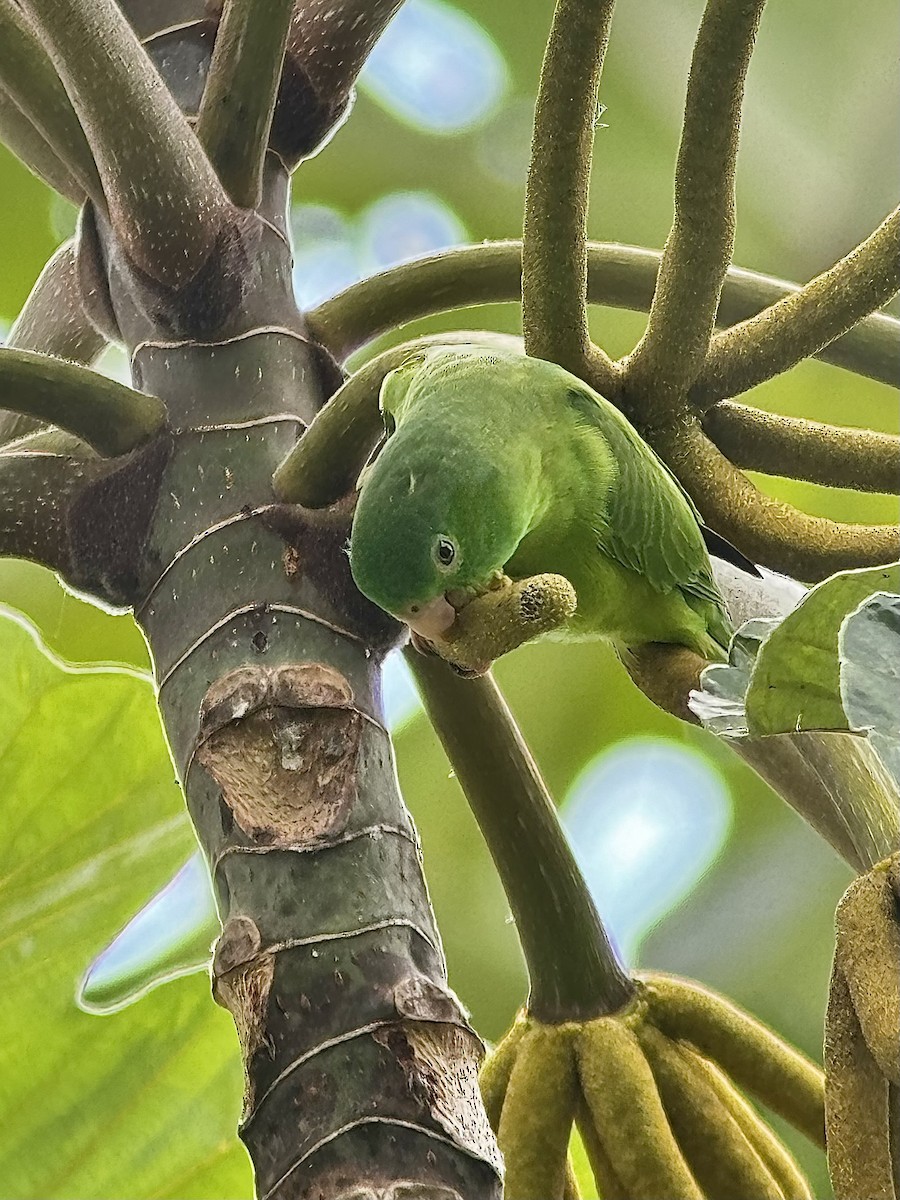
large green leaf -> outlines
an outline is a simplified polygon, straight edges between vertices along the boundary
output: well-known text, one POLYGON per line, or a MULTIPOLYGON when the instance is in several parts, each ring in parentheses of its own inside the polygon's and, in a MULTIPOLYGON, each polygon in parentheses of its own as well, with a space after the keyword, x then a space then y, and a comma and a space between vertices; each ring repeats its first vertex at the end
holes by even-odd
POLYGON ((841 701, 839 637, 844 620, 874 592, 900 590, 900 564, 875 568, 842 572, 813 588, 797 607, 766 638, 757 655, 746 696, 747 725, 751 736, 808 730, 849 730, 850 726, 841 701))
POLYGON ((840 678, 841 700, 851 728, 866 733, 900 789, 900 717, 897 710, 900 697, 900 594, 877 593, 858 607, 844 622, 840 636, 840 678))
POLYGON ((0 1050, 0 1189, 4 1198, 60 1197, 64 1200, 234 1198, 251 1195, 250 1168, 234 1134, 240 1095, 240 1068, 231 1019, 211 1002, 207 981, 197 976, 177 981, 123 1012, 103 1018, 83 1013, 75 1003, 76 986, 86 966, 192 849, 193 841, 161 732, 152 686, 144 673, 105 668, 74 669, 51 657, 23 619, 0 609, 0 809, 4 831, 0 861, 0 1022, 5 1034, 0 1050))

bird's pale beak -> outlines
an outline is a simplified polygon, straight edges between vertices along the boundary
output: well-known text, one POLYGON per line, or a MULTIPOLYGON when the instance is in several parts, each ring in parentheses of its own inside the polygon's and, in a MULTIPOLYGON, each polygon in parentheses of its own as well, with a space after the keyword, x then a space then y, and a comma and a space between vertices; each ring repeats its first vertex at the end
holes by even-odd
POLYGON ((452 626, 456 618, 457 612, 444 596, 438 596, 424 605, 412 606, 409 610, 394 614, 402 621, 408 625, 411 630, 430 641, 441 638, 452 626))

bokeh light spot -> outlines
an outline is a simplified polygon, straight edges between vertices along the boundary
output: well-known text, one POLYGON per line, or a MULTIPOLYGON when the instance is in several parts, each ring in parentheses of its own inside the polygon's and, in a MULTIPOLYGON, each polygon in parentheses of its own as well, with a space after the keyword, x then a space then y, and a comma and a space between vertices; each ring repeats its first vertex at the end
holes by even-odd
POLYGON ((382 672, 382 696, 386 725, 391 732, 395 733, 421 710, 421 703, 410 672, 400 651, 395 650, 386 658, 382 672))
POLYGON ((357 255, 354 246, 341 242, 323 242, 318 245, 297 251, 294 256, 293 281, 296 300, 301 309, 307 309, 334 295, 360 278, 357 255))
POLYGON ((466 239, 465 229, 456 214, 437 196, 426 192, 400 192, 387 195, 370 205, 361 215, 360 248, 364 270, 380 270, 403 261, 463 243, 466 239))
POLYGON ((497 105, 506 87, 507 71, 501 52, 485 30, 467 14, 441 0, 408 0, 375 46, 360 77, 360 87, 392 115, 415 128, 438 134, 456 134, 483 121, 497 105))
POLYGON ((575 854, 608 930, 629 965, 636 963, 640 942, 652 927, 685 897, 709 868, 724 844, 731 824, 731 801, 725 782, 715 767, 693 750, 671 740, 641 737, 628 739, 600 753, 573 784, 561 812, 575 854))
POLYGON ((518 187, 524 185, 529 167, 534 117, 534 101, 530 98, 516 98, 506 105, 493 117, 480 133, 477 140, 476 155, 479 166, 489 176, 502 184, 518 187))
POLYGON ((465 228, 455 213, 437 196, 428 192, 397 192, 384 195, 370 205, 353 221, 334 209, 323 205, 294 205, 291 214, 291 229, 294 247, 293 283, 297 301, 301 308, 313 307, 368 274, 416 257, 460 244, 466 240, 465 228))
POLYGON ((171 979, 205 968, 210 960, 210 946, 219 929, 208 873, 201 854, 198 850, 178 872, 132 919, 90 965, 80 984, 76 998, 81 1008, 93 1013, 109 1013, 134 1002, 154 987, 171 979))

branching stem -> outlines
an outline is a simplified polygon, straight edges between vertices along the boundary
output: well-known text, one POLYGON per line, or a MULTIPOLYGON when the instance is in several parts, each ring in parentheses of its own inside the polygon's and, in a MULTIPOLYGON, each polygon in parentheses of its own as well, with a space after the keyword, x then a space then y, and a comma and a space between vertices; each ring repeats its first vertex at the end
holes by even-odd
MULTIPOLYGON (((844 258, 802 288, 755 316, 713 337, 704 367, 691 392, 691 400, 701 410, 721 398, 737 395, 781 373, 835 341, 885 302, 900 288, 900 208, 895 209, 871 235, 844 258)), ((893 379, 896 383, 897 367, 892 362, 893 379)))
POLYGON ((0 44, 3 50, 0 65, 0 85, 47 143, 55 156, 76 182, 82 194, 88 195, 102 209, 106 203, 91 149, 69 97, 27 17, 15 0, 0 0, 0 44))
MULTIPOLYGON (((84 365, 90 365, 104 349, 105 341, 88 319, 83 308, 78 282, 74 243, 70 241, 59 248, 43 269, 10 332, 6 345, 13 348, 38 352, 84 365)), ((0 445, 33 431, 39 425, 34 419, 0 411, 0 445)))
POLYGON ((294 0, 230 0, 225 6, 216 37, 215 47, 196 125, 196 133, 231 200, 240 207, 255 208, 261 196, 262 171, 281 74, 285 48, 294 0))
POLYGON ((0 352, 0 407, 53 424, 78 436, 104 456, 114 456, 128 452, 160 430, 165 423, 166 409, 162 402, 80 366, 24 350, 5 349, 0 352))
POLYGON ((526 353, 552 360, 589 381, 601 393, 610 397, 618 391, 617 370, 607 356, 591 342, 587 318, 587 270, 586 238, 591 166, 598 104, 597 95, 615 0, 558 0, 544 59, 536 107, 531 161, 526 189, 523 245, 522 312, 526 353))
POLYGON ((708 0, 694 49, 688 85, 683 130, 675 177, 675 219, 663 254, 657 286, 645 334, 625 366, 630 408, 645 418, 657 420, 680 404, 702 366, 714 327, 721 289, 732 257, 734 237, 734 182, 744 84, 764 0, 708 0))
POLYGON ((192 128, 140 44, 115 0, 23 0, 73 101, 97 163, 113 228, 133 262, 155 279, 174 287, 193 277, 208 259, 226 215, 228 200, 192 128))
POLYGON ((480 826, 510 901, 530 978, 529 1012, 545 1023, 585 1020, 617 1011, 634 996, 633 984, 615 955, 562 830, 554 804, 502 696, 490 675, 474 680, 461 680, 441 661, 408 649, 406 653, 426 708, 480 826))
POLYGON ((838 571, 895 561, 900 553, 900 531, 896 526, 844 524, 809 515, 760 492, 708 439, 695 421, 656 431, 653 444, 690 493, 705 521, 755 562, 805 582, 817 582, 838 571))
POLYGON ((70 576, 72 565, 68 521, 70 507, 82 488, 97 476, 98 460, 90 461, 51 450, 36 452, 23 446, 21 450, 11 449, 0 452, 0 557, 17 557, 41 564, 66 576, 70 576))
MULTIPOLYGON (((316 337, 340 360, 382 334, 417 319, 460 308, 499 302, 517 302, 521 297, 522 249, 520 241, 504 241, 463 247, 409 262, 356 283, 307 313, 308 325, 316 337)), ((657 251, 616 244, 588 243, 588 302, 646 312, 652 300, 660 259, 657 251)), ((886 314, 873 314, 836 341, 818 351, 814 357, 893 386, 900 371, 900 321, 886 314)), ((732 266, 727 273, 716 320, 720 326, 731 326, 800 291, 799 286, 732 266)))
POLYGON ((84 192, 43 135, 6 92, 0 86, 0 141, 34 174, 55 191, 64 196, 77 206, 84 202, 84 192))
POLYGON ((375 43, 404 0, 303 0, 296 4, 287 43, 284 79, 276 110, 272 133, 272 146, 290 169, 321 146, 347 116, 352 100, 354 83, 375 43))
POLYGON ((709 437, 735 466, 781 476, 867 492, 899 493, 900 489, 900 439, 896 435, 858 428, 844 427, 774 414, 726 400, 708 409, 702 424, 709 437))

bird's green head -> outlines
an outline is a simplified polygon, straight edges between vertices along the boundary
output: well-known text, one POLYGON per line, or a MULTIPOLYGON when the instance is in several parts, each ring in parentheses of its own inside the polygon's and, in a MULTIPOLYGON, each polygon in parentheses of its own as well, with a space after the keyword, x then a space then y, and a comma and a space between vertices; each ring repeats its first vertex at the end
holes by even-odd
POLYGON ((353 523, 350 546, 350 565, 356 585, 375 604, 398 617, 423 636, 431 639, 444 633, 455 619, 455 611, 446 594, 458 589, 481 588, 512 556, 524 532, 507 480, 475 439, 462 436, 447 424, 411 420, 399 426, 364 475, 353 523))

